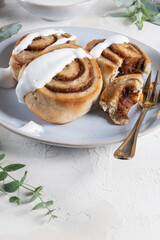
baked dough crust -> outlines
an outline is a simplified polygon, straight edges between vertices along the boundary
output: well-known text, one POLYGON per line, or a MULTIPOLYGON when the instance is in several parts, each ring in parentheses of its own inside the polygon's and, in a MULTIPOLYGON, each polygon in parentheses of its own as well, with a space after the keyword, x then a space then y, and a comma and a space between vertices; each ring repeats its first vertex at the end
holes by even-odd
MULTIPOLYGON (((24 64, 28 64, 29 63, 43 50, 48 47, 52 44, 56 42, 58 39, 66 37, 67 38, 71 37, 71 35, 67 33, 65 33, 60 35, 54 34, 47 36, 42 36, 34 39, 30 45, 25 49, 19 53, 15 55, 16 54, 12 54, 9 64, 10 64, 11 69, 13 77, 15 80, 19 80, 18 79, 19 72, 24 64)), ((15 48, 25 37, 29 34, 26 34, 20 38, 15 45, 15 48)), ((69 41, 67 42, 69 43, 78 44, 78 42, 76 38, 75 40, 69 41)))
MULTIPOLYGON (((82 59, 76 59, 69 64, 48 83, 44 87, 33 92, 28 93, 24 98, 25 103, 32 112, 40 118, 46 121, 59 124, 63 124, 74 121, 82 116, 88 112, 93 104, 96 102, 101 92, 102 86, 102 79, 101 72, 94 58, 88 59, 87 57, 82 59)), ((51 46, 42 51, 36 58, 42 55, 60 48, 79 48, 80 46, 73 44, 61 44, 57 45, 51 46)), ((24 70, 27 65, 24 65, 20 72, 19 77, 20 78, 24 70)))
POLYGON ((118 125, 125 125, 129 122, 128 113, 131 107, 138 102, 140 95, 142 91, 143 84, 143 80, 141 76, 141 74, 131 74, 127 75, 121 76, 115 79, 103 90, 100 101, 100 105, 104 111, 107 111, 113 122, 118 125))
MULTIPOLYGON (((100 57, 96 58, 96 60, 101 70, 103 79, 103 82, 104 88, 118 76, 130 74, 143 73, 143 72, 147 74, 151 71, 151 61, 147 54, 141 49, 136 45, 130 42, 128 43, 124 42, 126 43, 120 44, 114 43, 109 47, 104 50, 103 51, 100 57)), ((87 51, 91 51, 96 45, 106 40, 104 39, 95 39, 97 40, 93 40, 86 45, 86 49, 87 51)))

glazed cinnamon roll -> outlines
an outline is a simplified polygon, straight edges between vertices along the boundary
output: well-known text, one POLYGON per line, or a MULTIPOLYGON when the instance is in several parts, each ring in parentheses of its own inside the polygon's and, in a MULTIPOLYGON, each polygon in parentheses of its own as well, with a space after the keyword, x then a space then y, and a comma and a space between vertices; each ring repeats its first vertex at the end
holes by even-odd
POLYGON ((143 80, 141 76, 141 74, 128 74, 130 75, 126 75, 115 78, 111 83, 107 85, 107 86, 103 91, 101 96, 100 105, 104 111, 107 111, 113 122, 118 125, 125 125, 129 122, 128 113, 131 107, 138 102, 140 95, 142 91, 143 84, 143 80))
POLYGON ((115 77, 118 77, 123 75, 139 73, 143 73, 149 74, 149 73, 151 69, 151 61, 146 53, 137 46, 129 41, 129 39, 124 36, 118 35, 114 35, 106 39, 100 39, 94 40, 88 43, 86 47, 86 51, 87 50, 95 57, 98 64, 101 70, 103 79, 104 87, 106 87, 109 83, 113 81, 115 77))
POLYGON ((63 30, 45 29, 45 30, 37 32, 30 33, 23 36, 16 43, 10 59, 10 65, 13 77, 16 81, 18 79, 18 75, 20 70, 24 64, 28 64, 29 63, 43 50, 47 47, 51 46, 53 44, 67 43, 71 43, 78 44, 77 39, 75 36, 64 32, 63 30))
POLYGON ((51 46, 40 52, 36 58, 32 62, 27 65, 24 65, 21 70, 19 76, 19 81, 16 90, 17 95, 20 102, 24 101, 30 110, 40 118, 46 121, 59 124, 64 124, 73 121, 82 116, 89 111, 91 107, 97 100, 100 94, 102 87, 102 79, 100 70, 94 58, 86 51, 78 45, 70 44, 62 44, 51 46))

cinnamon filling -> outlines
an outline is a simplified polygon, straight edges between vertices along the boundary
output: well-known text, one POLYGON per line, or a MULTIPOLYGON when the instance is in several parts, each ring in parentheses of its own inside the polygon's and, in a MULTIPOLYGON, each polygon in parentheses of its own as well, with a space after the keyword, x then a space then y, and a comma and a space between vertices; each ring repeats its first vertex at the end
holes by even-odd
POLYGON ((78 65, 78 73, 74 75, 70 76, 67 76, 67 77, 63 75, 59 74, 58 74, 53 78, 54 80, 63 81, 72 81, 80 77, 81 77, 81 76, 84 72, 84 66, 82 62, 78 59, 75 59, 75 60, 78 65))
MULTIPOLYGON (((94 79, 94 73, 92 64, 90 62, 89 74, 89 78, 88 82, 87 82, 79 87, 78 86, 76 87, 60 88, 49 85, 51 84, 46 84, 45 87, 50 90, 57 93, 69 93, 82 92, 86 90, 92 86, 94 79)), ((84 73, 80 72, 82 73, 78 73, 82 75, 84 73)))
POLYGON ((33 40, 31 44, 24 50, 26 51, 40 51, 44 50, 44 49, 57 41, 57 36, 53 35, 49 35, 51 36, 37 37, 34 39, 33 40))
POLYGON ((41 35, 40 37, 37 37, 32 40, 34 41, 42 39, 41 35))
POLYGON ((123 61, 122 65, 119 69, 119 73, 118 76, 126 75, 128 74, 141 73, 143 72, 144 64, 144 58, 142 54, 143 53, 141 53, 131 45, 128 44, 126 48, 121 51, 120 50, 116 45, 117 44, 112 44, 109 48, 120 57, 124 60, 123 61), (127 51, 131 52, 130 53, 127 57, 127 51))
POLYGON ((133 86, 127 86, 129 87, 125 87, 121 93, 120 98, 119 96, 119 101, 116 113, 118 119, 119 118, 123 118, 128 119, 128 113, 130 109, 133 105, 137 103, 138 97, 138 92, 133 92, 135 91, 135 87, 133 86))
POLYGON ((123 61, 122 65, 119 69, 119 73, 118 76, 127 75, 127 74, 142 73, 144 66, 144 59, 142 58, 136 61, 132 58, 125 58, 123 61))

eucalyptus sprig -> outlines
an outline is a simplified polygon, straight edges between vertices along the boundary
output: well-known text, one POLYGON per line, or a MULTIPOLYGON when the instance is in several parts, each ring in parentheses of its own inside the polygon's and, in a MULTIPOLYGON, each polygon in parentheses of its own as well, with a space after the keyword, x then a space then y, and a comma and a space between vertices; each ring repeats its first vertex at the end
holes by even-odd
POLYGON ((130 18, 131 21, 137 25, 138 29, 140 29, 140 31, 143 27, 143 22, 146 21, 158 25, 160 25, 160 12, 156 5, 151 1, 149 0, 114 0, 115 5, 118 7, 123 7, 125 8, 120 11, 114 12, 108 14, 107 16, 118 17, 123 17, 130 18))
POLYGON ((22 26, 21 24, 17 22, 18 23, 14 23, 7 25, 3 26, 0 30, 0 42, 1 42, 9 38, 13 35, 17 34, 18 32, 22 27, 22 26))
POLYGON ((2 183, 0 187, 0 191, 2 191, 6 193, 17 193, 17 195, 14 195, 9 198, 9 202, 11 203, 15 203, 18 205, 19 205, 21 200, 19 194, 21 188, 23 188, 29 192, 30 192, 32 196, 31 195, 30 202, 36 201, 34 200, 38 199, 40 200, 32 209, 32 210, 36 210, 43 207, 43 209, 44 207, 47 211, 45 215, 49 215, 50 216, 49 221, 52 219, 56 218, 57 216, 53 214, 53 213, 55 209, 50 209, 49 207, 53 205, 53 201, 51 200, 47 201, 47 202, 43 200, 42 195, 42 191, 43 187, 42 186, 36 187, 36 188, 32 186, 25 183, 25 182, 27 175, 27 171, 26 171, 20 180, 15 179, 14 177, 10 175, 10 172, 12 172, 16 171, 25 167, 25 166, 26 165, 17 163, 15 164, 11 164, 4 167, 2 167, 1 161, 4 159, 5 155, 6 154, 0 154, 0 182, 2 182, 2 183), (7 179, 10 179, 13 180, 6 183, 6 181, 7 179))

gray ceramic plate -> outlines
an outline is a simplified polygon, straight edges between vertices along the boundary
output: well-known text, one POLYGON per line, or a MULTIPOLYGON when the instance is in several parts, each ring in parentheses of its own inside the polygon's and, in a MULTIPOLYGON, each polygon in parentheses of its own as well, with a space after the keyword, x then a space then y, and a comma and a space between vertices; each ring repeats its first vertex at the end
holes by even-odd
MULTIPOLYGON (((55 145, 70 147, 90 147, 103 145, 120 141, 124 139, 130 131, 137 119, 140 112, 140 107, 137 105, 133 107, 129 113, 130 123, 125 126, 117 126, 112 123, 107 114, 102 111, 98 105, 95 105, 88 114, 73 122, 65 125, 57 125, 48 123, 38 118, 28 109, 26 105, 19 103, 15 93, 15 89, 0 89, 0 124, 15 133, 43 142, 55 145), (44 128, 44 134, 41 136, 36 136, 22 132, 18 128, 26 124, 31 120, 42 125, 44 128)), ((77 36, 79 41, 79 44, 84 47, 90 40, 98 38, 104 38, 114 33, 97 29, 74 27, 63 27, 64 30, 77 36)), ((0 67, 7 67, 12 50, 15 43, 22 34, 5 41, 0 44, 0 67)), ((156 117, 159 110, 157 107, 156 109, 150 110, 145 118, 141 128, 140 135, 145 134, 155 129, 160 126, 160 118, 156 117)), ((141 48, 148 54, 152 61, 153 78, 155 75, 156 70, 160 69, 160 53, 146 45, 130 38, 130 40, 141 48)), ((145 80, 148 76, 144 76, 145 80)))

